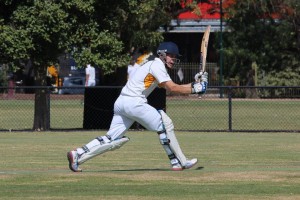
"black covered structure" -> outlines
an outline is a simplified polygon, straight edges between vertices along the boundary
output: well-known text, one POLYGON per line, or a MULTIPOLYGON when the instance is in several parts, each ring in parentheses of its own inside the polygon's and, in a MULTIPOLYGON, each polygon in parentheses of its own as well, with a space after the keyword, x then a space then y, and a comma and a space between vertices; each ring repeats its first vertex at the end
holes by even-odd
MULTIPOLYGON (((113 109, 115 100, 117 99, 121 91, 122 87, 91 87, 85 89, 84 106, 84 110, 83 129, 109 129, 110 125, 113 115, 113 109)), ((156 88, 149 96, 147 99, 149 104, 159 110, 164 110, 166 113, 166 90, 162 88, 156 88)), ((143 127, 136 123, 130 128, 135 129, 139 129, 143 127)))

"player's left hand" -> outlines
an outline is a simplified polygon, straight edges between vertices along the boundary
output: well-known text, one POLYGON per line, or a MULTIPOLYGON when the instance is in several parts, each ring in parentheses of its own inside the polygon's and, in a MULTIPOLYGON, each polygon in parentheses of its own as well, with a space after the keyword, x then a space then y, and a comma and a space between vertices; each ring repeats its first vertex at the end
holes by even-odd
POLYGON ((194 93, 200 94, 204 94, 206 92, 207 86, 207 82, 203 82, 204 81, 200 82, 193 82, 192 85, 192 94, 196 94, 194 93))
POLYGON ((208 73, 206 72, 201 72, 197 73, 194 77, 194 78, 196 82, 208 82, 208 73))

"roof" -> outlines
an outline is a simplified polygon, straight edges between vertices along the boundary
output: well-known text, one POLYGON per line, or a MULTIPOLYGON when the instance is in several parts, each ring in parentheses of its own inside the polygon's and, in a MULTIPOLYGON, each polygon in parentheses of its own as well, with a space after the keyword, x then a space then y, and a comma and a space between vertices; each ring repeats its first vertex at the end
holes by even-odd
MULTIPOLYGON (((221 29, 221 23, 220 19, 206 19, 198 20, 190 19, 186 19, 184 20, 172 20, 167 28, 163 27, 161 27, 157 30, 160 32, 180 33, 190 33, 205 32, 206 29, 208 25, 211 25, 211 32, 219 32, 221 29)), ((226 28, 226 22, 222 22, 222 28, 223 30, 225 26, 226 28)))
MULTIPOLYGON (((159 29, 160 32, 182 33, 193 32, 205 32, 207 26, 211 24, 211 32, 219 32, 221 28, 220 9, 219 11, 220 5, 220 0, 210 0, 209 3, 205 2, 201 2, 197 4, 201 14, 197 15, 194 11, 187 11, 182 13, 178 15, 177 19, 172 20, 167 28, 161 27, 159 29)), ((232 0, 222 0, 222 2, 228 2, 222 6, 227 7, 232 0)), ((185 3, 181 3, 181 8, 185 8, 186 4, 185 3)), ((222 28, 226 26, 226 22, 222 21, 222 28)))
MULTIPOLYGON (((202 14, 198 15, 193 11, 187 11, 180 14, 179 13, 178 19, 181 20, 188 20, 195 19, 193 20, 206 19, 220 19, 220 13, 216 11, 216 8, 219 7, 219 0, 217 1, 211 1, 211 3, 205 3, 207 2, 197 4, 199 9, 201 13, 202 14)), ((181 4, 181 7, 183 8, 186 6, 183 4, 181 4)))

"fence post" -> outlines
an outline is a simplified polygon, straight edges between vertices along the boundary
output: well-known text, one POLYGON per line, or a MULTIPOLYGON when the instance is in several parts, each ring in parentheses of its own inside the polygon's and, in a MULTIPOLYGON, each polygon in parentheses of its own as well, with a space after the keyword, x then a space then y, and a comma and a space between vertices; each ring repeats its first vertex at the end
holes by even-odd
POLYGON ((50 96, 51 92, 51 90, 48 86, 46 89, 47 93, 46 91, 47 101, 47 123, 49 127, 50 130, 51 128, 51 122, 50 120, 51 116, 51 112, 50 114, 51 110, 50 111, 51 107, 50 105, 51 101, 50 98, 51 94, 50 96))
POLYGON ((232 87, 228 87, 228 118, 229 132, 232 132, 232 87))

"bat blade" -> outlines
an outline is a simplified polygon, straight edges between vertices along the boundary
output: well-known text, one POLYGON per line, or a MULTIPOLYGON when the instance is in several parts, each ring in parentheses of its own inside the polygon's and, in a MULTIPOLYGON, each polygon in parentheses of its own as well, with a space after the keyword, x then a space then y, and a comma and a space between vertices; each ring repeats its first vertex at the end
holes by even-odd
POLYGON ((210 29, 211 25, 207 26, 206 31, 204 33, 201 44, 200 53, 200 72, 204 72, 206 67, 206 61, 208 45, 209 37, 210 33, 210 29))

